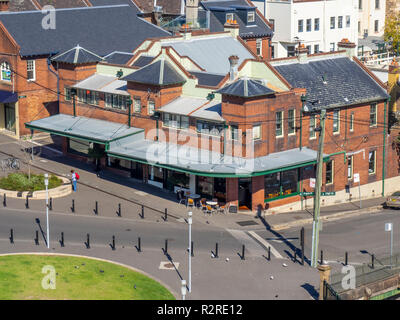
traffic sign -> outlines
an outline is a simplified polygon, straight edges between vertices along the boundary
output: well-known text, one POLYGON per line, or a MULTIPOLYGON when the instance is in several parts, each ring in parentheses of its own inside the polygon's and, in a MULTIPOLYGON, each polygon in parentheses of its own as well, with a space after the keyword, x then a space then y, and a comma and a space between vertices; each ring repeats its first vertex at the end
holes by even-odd
POLYGON ((311 188, 315 188, 315 184, 316 180, 315 178, 310 178, 310 186, 311 188))
POLYGON ((354 183, 360 182, 360 177, 359 173, 354 173, 354 183))

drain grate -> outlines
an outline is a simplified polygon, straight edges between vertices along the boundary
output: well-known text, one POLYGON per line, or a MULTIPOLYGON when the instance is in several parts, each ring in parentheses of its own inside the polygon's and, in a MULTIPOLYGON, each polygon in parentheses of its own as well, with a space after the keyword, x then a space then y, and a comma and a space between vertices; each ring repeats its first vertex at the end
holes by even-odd
POLYGON ((252 220, 247 220, 249 221, 244 221, 236 222, 237 224, 241 226, 245 226, 258 225, 258 223, 252 220))

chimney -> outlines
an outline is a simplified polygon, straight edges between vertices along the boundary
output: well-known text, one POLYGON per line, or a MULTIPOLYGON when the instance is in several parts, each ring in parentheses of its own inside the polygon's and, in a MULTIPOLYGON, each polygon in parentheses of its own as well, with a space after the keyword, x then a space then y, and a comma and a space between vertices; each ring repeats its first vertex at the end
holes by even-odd
POLYGON ((186 5, 185 9, 186 13, 186 23, 187 23, 193 28, 197 27, 198 23, 198 10, 199 0, 186 0, 186 5))
POLYGON ((396 100, 397 96, 400 95, 400 86, 395 84, 400 80, 400 69, 399 64, 394 57, 388 69, 388 90, 391 97, 389 109, 392 112, 398 117, 397 112, 398 112, 397 107, 398 104, 396 100))
POLYGON ((229 81, 232 82, 237 78, 238 72, 237 68, 239 60, 239 57, 235 55, 233 55, 229 57, 230 69, 229 74, 230 76, 229 81))
POLYGON ((236 20, 227 20, 227 21, 224 26, 224 31, 227 32, 229 31, 231 33, 232 37, 236 39, 239 35, 239 25, 236 20))
POLYGON ((181 30, 179 30, 182 35, 183 33, 183 39, 185 40, 189 40, 191 39, 192 31, 192 30, 188 24, 183 24, 180 29, 181 30))
POLYGON ((304 44, 299 44, 299 45, 296 51, 298 51, 297 52, 299 63, 305 63, 307 62, 308 50, 305 46, 304 44))
POLYGON ((343 38, 338 44, 338 49, 341 50, 346 50, 346 54, 351 60, 355 55, 356 57, 356 47, 355 43, 350 42, 347 38, 343 38))
POLYGON ((7 0, 0 0, 0 12, 9 11, 9 2, 11 1, 7 0))

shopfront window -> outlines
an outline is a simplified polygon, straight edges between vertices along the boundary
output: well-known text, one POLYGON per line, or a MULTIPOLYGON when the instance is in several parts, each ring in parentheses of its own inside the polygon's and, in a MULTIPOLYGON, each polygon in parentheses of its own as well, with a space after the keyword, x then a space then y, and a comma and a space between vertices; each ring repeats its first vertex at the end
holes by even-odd
POLYGON ((148 166, 148 179, 151 181, 162 183, 163 183, 164 179, 163 178, 163 169, 161 168, 156 167, 152 166, 148 166))
POLYGON ((126 171, 130 171, 131 169, 131 161, 129 160, 120 159, 112 157, 108 157, 107 165, 110 167, 126 171))
POLYGON ((72 138, 68 139, 68 152, 71 153, 86 156, 88 155, 88 150, 93 147, 93 143, 87 142, 89 141, 84 141, 72 139, 70 139, 72 138))
POLYGON ((286 195, 294 194, 298 192, 297 185, 298 187, 298 169, 294 169, 292 170, 286 171, 270 174, 265 176, 265 198, 270 199, 286 195))
POLYGON ((198 182, 197 184, 198 192, 202 197, 211 198, 213 197, 213 179, 212 177, 208 177, 198 176, 198 182))
POLYGON ((171 191, 174 191, 174 187, 178 187, 186 189, 190 189, 190 178, 189 174, 174 171, 170 170, 167 170, 167 173, 166 188, 171 191))
POLYGON ((226 202, 226 179, 224 178, 214 178, 214 197, 217 198, 219 202, 226 202))

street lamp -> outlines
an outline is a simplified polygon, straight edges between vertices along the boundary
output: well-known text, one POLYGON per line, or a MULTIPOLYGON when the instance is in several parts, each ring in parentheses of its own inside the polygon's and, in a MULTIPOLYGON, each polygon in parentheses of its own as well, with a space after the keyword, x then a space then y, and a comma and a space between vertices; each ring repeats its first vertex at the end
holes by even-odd
POLYGON ((44 180, 46 192, 46 209, 47 227, 47 247, 49 250, 50 246, 49 229, 49 220, 48 213, 49 215, 48 198, 48 175, 46 172, 44 175, 44 180))
POLYGON ((192 256, 191 247, 191 234, 192 216, 192 211, 188 212, 188 216, 189 234, 189 244, 188 242, 189 247, 188 251, 189 253, 188 257, 189 261, 188 267, 189 265, 188 284, 188 288, 189 294, 191 291, 191 254, 192 256))
POLYGON ((390 268, 392 268, 392 261, 393 245, 393 224, 391 223, 386 223, 385 226, 385 231, 389 232, 390 230, 390 268))
POLYGON ((186 290, 186 280, 181 280, 181 288, 182 300, 185 300, 186 290))

